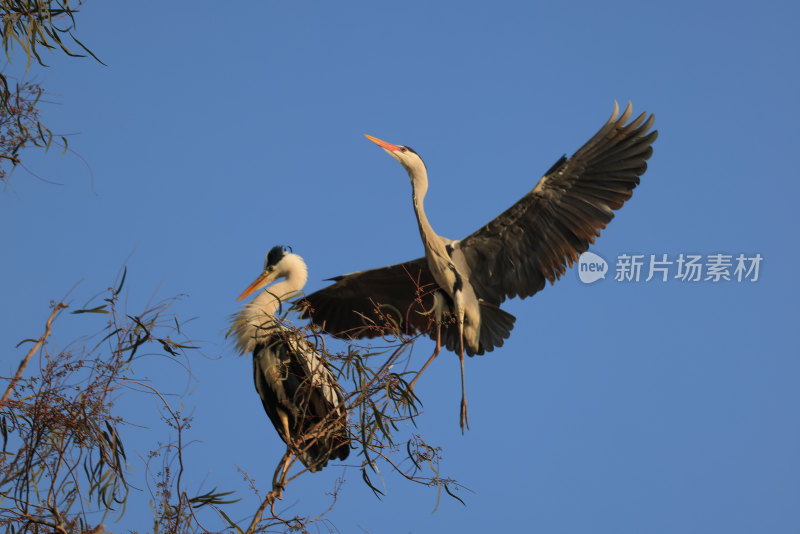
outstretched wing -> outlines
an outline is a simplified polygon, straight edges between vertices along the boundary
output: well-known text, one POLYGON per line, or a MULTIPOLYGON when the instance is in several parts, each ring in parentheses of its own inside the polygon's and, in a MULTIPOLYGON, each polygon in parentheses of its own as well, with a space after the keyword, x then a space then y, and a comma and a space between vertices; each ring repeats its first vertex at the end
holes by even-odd
POLYGON ((306 296, 302 302, 307 307, 302 313, 302 318, 310 318, 312 322, 319 325, 327 332, 338 337, 371 338, 385 334, 393 327, 408 335, 429 331, 433 315, 423 313, 432 306, 433 299, 430 295, 438 288, 428 267, 425 257, 402 263, 370 270, 357 272, 333 278, 334 284, 306 296))
POLYGON ((563 157, 552 167, 529 193, 492 221, 463 240, 451 244, 454 254, 461 254, 471 271, 470 280, 478 296, 497 305, 507 298, 531 296, 543 288, 547 279, 552 283, 565 273, 567 265, 572 266, 614 216, 613 210, 618 210, 631 195, 647 167, 646 163, 653 151, 652 144, 657 137, 657 131, 650 132, 655 116, 643 113, 626 125, 633 111, 630 102, 620 118, 616 101, 613 114, 607 123, 569 159, 563 157))

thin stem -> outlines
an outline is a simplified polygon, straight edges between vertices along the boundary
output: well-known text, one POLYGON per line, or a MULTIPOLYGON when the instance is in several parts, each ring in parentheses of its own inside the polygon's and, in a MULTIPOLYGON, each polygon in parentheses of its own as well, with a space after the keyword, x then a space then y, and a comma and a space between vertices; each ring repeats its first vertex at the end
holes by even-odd
POLYGON ((46 323, 45 332, 27 354, 21 362, 16 374, 9 385, 0 402, 0 410, 4 407, 28 363, 32 357, 41 347, 51 332, 51 326, 58 312, 62 309, 67 307, 67 305, 60 301, 54 308, 46 323))

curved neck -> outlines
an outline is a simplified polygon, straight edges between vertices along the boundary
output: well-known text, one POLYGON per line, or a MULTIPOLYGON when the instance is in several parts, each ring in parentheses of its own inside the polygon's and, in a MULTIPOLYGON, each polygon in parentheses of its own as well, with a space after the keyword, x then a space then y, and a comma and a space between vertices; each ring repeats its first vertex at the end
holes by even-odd
POLYGON ((262 315, 267 315, 271 320, 279 306, 291 299, 304 287, 307 280, 307 271, 305 265, 296 264, 291 266, 285 278, 272 284, 259 293, 246 308, 254 308, 262 315))
POLYGON ((231 331, 235 333, 236 348, 243 353, 252 351, 260 340, 267 337, 279 326, 275 320, 275 313, 302 290, 307 280, 307 270, 304 262, 299 259, 290 264, 284 279, 274 283, 263 290, 235 316, 231 331))
POLYGON ((433 229, 424 211, 424 199, 427 192, 428 185, 426 169, 423 167, 420 169, 409 170, 409 174, 412 182, 412 197, 415 214, 418 221, 419 232, 425 248, 426 252, 447 257, 446 250, 443 244, 443 240, 433 229))

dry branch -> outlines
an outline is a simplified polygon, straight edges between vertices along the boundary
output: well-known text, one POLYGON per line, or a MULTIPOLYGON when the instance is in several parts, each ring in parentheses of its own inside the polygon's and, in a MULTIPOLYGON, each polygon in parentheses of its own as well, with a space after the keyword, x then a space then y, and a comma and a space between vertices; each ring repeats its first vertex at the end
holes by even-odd
POLYGON ((0 410, 4 407, 8 400, 15 386, 21 377, 29 361, 32 357, 41 347, 50 334, 53 321, 60 310, 68 306, 62 302, 58 302, 55 306, 46 323, 45 331, 35 344, 20 363, 19 367, 16 374, 10 383, 0 402, 0 410))

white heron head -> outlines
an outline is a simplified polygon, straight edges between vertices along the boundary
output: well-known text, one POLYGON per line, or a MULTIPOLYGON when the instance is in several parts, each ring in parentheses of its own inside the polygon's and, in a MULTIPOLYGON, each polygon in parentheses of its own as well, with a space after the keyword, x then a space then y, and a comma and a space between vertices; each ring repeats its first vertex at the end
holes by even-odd
MULTIPOLYGON (((418 179, 425 179, 425 185, 427 185, 427 178, 426 167, 421 157, 410 147, 399 145, 395 145, 365 134, 366 138, 375 143, 382 148, 405 168, 413 182, 418 179)), ((414 184, 418 186, 423 184, 414 184)))
POLYGON ((239 301, 247 297, 256 291, 268 285, 281 278, 288 278, 294 276, 300 275, 304 286, 307 269, 305 263, 300 256, 291 252, 291 247, 286 247, 278 245, 270 249, 266 256, 263 271, 261 275, 247 287, 237 299, 239 301))

